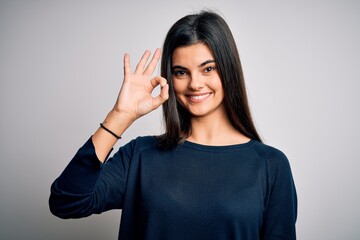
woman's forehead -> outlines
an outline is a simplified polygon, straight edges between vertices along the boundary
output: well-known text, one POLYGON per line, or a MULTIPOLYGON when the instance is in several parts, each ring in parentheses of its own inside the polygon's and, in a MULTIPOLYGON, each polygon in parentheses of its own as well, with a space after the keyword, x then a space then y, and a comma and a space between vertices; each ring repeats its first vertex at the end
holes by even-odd
POLYGON ((172 61, 173 65, 191 64, 195 64, 199 65, 204 62, 210 60, 214 60, 214 57, 212 52, 210 48, 206 44, 202 43, 197 43, 187 46, 181 46, 175 49, 172 56, 172 61))

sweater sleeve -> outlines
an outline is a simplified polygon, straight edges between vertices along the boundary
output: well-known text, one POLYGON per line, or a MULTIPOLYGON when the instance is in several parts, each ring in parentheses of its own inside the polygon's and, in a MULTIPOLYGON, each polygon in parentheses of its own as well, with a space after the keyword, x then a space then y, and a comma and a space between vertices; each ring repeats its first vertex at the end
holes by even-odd
POLYGON ((61 218, 79 218, 88 216, 95 213, 100 213, 112 209, 117 209, 121 208, 122 201, 122 196, 124 192, 131 155, 131 145, 130 143, 121 148, 115 155, 103 164, 97 158, 91 137, 78 151, 59 177, 55 180, 51 186, 51 192, 49 200, 50 211, 55 215, 61 218))
POLYGON ((288 159, 281 151, 274 149, 268 154, 268 159, 267 163, 268 167, 268 187, 269 191, 267 195, 267 199, 265 208, 262 231, 261 230, 262 239, 267 240, 296 240, 296 231, 295 226, 297 215, 297 198, 296 191, 288 159))

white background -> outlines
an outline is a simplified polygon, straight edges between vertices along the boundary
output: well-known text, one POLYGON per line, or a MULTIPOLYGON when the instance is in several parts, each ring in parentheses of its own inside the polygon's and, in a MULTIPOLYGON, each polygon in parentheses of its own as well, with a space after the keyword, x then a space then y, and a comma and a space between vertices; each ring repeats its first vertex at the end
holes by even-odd
MULTIPOLYGON (((251 106, 258 129, 267 144, 277 147, 286 153, 290 161, 298 193, 299 208, 297 227, 298 239, 324 239, 331 240, 360 238, 359 136, 360 104, 360 2, 355 0, 249 1, 230 0, 165 1, 153 0, 146 3, 138 1, 0 1, 0 221, 0 239, 117 239, 120 214, 118 210, 78 220, 61 220, 51 215, 48 208, 49 189, 52 182, 61 172, 80 146, 90 137, 113 105, 122 81, 122 58, 125 51, 131 54, 133 66, 146 48, 152 50, 161 46, 167 31, 174 22, 185 15, 206 8, 217 10, 225 18, 233 32, 241 55, 251 106)), ((160 109, 141 119, 130 128, 116 147, 140 135, 159 134, 162 130, 160 109)))

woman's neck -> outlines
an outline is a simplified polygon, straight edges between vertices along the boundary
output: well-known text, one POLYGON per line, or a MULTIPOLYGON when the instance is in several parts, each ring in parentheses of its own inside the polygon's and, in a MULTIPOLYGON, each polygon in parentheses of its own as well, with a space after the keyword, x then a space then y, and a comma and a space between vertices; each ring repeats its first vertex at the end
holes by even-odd
POLYGON ((211 116, 203 117, 191 117, 191 135, 187 139, 188 141, 205 145, 209 145, 220 146, 247 143, 250 139, 239 132, 233 126, 226 115, 222 115, 218 117, 211 116))

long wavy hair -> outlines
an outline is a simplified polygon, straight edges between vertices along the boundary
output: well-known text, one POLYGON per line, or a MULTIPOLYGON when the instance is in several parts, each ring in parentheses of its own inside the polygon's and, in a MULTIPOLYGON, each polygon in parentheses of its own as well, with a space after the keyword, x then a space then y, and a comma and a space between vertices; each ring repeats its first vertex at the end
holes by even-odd
POLYGON ((199 43, 204 43, 211 49, 221 79, 224 92, 224 97, 223 102, 229 119, 234 128, 244 135, 255 140, 261 141, 260 137, 256 130, 250 113, 241 63, 235 41, 227 24, 223 18, 215 12, 203 11, 197 14, 188 15, 180 19, 172 26, 167 34, 164 42, 161 63, 161 76, 167 79, 169 86, 169 98, 163 105, 163 114, 165 126, 165 133, 159 137, 159 143, 162 148, 168 149, 174 147, 183 142, 191 133, 191 126, 190 122, 191 116, 187 110, 183 108, 176 98, 173 85, 172 64, 172 56, 175 49, 181 46, 187 46, 199 43))

